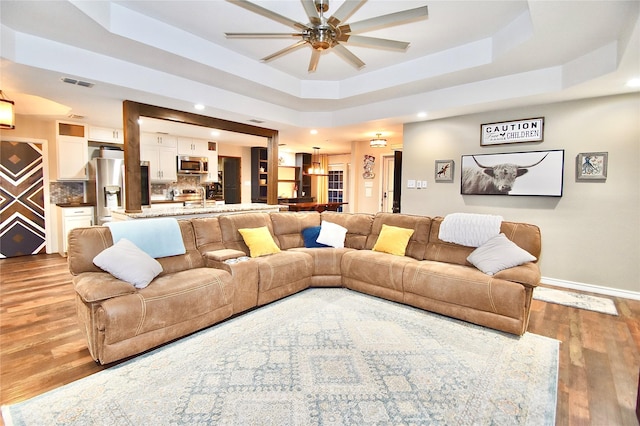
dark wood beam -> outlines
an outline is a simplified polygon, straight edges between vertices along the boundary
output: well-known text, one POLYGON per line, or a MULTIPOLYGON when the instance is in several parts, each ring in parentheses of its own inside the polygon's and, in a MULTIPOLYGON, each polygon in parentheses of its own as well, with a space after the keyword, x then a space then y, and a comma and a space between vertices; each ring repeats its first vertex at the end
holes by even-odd
POLYGON ((125 191, 126 195, 125 206, 125 212, 141 212, 140 181, 140 133, 138 121, 140 117, 146 117, 205 127, 263 137, 268 138, 268 159, 271 172, 267 190, 267 204, 277 204, 278 131, 270 129, 187 112, 125 100, 123 104, 123 117, 126 179, 125 177, 125 191))

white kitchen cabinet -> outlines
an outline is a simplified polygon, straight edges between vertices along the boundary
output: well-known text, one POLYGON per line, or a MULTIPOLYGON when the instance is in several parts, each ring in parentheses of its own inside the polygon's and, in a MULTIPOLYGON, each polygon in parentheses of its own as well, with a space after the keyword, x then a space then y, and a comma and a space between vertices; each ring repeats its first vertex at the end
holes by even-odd
POLYGON ((188 156, 195 157, 208 157, 208 140, 195 139, 183 137, 178 137, 177 144, 178 142, 178 155, 188 156))
POLYGON ((124 144, 124 137, 123 130, 121 129, 105 128, 101 127, 89 126, 89 135, 88 139, 91 141, 103 142, 120 144, 124 144))
POLYGON ((88 142, 86 125, 75 123, 58 122, 56 122, 57 129, 56 136, 57 180, 68 181, 86 181, 88 178, 87 172, 88 154, 88 142))
POLYGON ((68 234, 73 229, 81 227, 88 227, 94 225, 94 208, 90 206, 79 206, 77 207, 60 207, 59 221, 61 226, 59 226, 60 232, 59 251, 61 255, 65 256, 68 249, 68 234))
POLYGON ((140 145, 146 145, 159 146, 167 148, 172 148, 176 149, 177 154, 177 136, 170 135, 161 133, 141 133, 140 138, 140 145))
POLYGON ((151 182, 156 183, 177 182, 177 152, 176 147, 167 147, 156 144, 154 145, 140 144, 140 157, 141 161, 149 161, 149 173, 151 182))
POLYGON ((208 172, 205 179, 205 182, 219 182, 218 171, 218 158, 217 151, 207 151, 208 165, 208 172))

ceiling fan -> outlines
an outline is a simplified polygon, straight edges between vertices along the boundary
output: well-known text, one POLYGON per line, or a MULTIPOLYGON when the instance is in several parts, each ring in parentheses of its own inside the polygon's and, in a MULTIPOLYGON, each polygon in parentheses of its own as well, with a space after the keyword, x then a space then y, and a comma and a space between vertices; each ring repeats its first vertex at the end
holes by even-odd
POLYGON ((306 24, 300 23, 246 0, 226 0, 232 3, 253 12, 296 29, 299 32, 289 33, 225 33, 227 38, 256 38, 260 39, 279 38, 301 38, 296 43, 261 59, 265 62, 273 60, 308 44, 313 49, 308 69, 309 72, 314 72, 317 68, 321 52, 330 49, 359 70, 366 64, 345 47, 342 43, 350 43, 361 46, 401 51, 405 51, 410 43, 399 41, 356 35, 359 33, 402 24, 424 17, 428 15, 427 6, 419 7, 376 17, 349 24, 343 23, 368 0, 346 0, 331 17, 325 18, 324 14, 329 8, 329 0, 301 0, 302 4, 310 22, 306 24))

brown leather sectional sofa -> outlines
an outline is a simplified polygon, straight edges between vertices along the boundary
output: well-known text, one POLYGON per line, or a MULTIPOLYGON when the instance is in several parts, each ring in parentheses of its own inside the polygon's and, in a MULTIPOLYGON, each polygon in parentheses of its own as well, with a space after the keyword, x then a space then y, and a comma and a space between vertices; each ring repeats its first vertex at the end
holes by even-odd
MULTIPOLYGON (((69 235, 68 261, 76 294, 79 323, 86 337, 92 358, 103 364, 126 358, 211 325, 252 308, 272 302, 310 287, 344 287, 521 336, 527 328, 533 289, 538 285, 541 274, 535 261, 504 270, 492 276, 486 275, 465 260, 473 248, 441 241, 438 237, 443 218, 381 213, 375 215, 326 212, 245 213, 179 221, 186 254, 159 258, 163 271, 146 288, 137 289, 101 270, 91 262, 96 255, 113 244, 109 227, 75 228, 69 235), (282 252, 231 264, 225 261, 250 252, 237 229, 267 226, 282 252), (322 221, 330 221, 348 229, 344 248, 305 248, 301 230, 320 225, 322 221), (384 224, 414 230, 404 256, 371 251, 384 224)), ((500 232, 538 259, 541 248, 540 230, 536 225, 503 221, 500 232)))

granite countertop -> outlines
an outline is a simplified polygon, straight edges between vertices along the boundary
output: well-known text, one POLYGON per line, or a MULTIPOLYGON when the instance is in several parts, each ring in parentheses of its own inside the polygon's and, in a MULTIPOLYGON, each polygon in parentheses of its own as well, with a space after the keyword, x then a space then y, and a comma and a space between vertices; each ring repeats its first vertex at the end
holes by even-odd
POLYGON ((212 204, 205 207, 199 206, 162 207, 146 208, 140 213, 127 213, 122 209, 112 211, 112 216, 117 220, 123 220, 145 218, 164 217, 187 216, 213 216, 225 213, 236 213, 250 211, 279 211, 282 206, 276 205, 271 205, 255 203, 249 204, 224 204, 218 205, 212 204))

